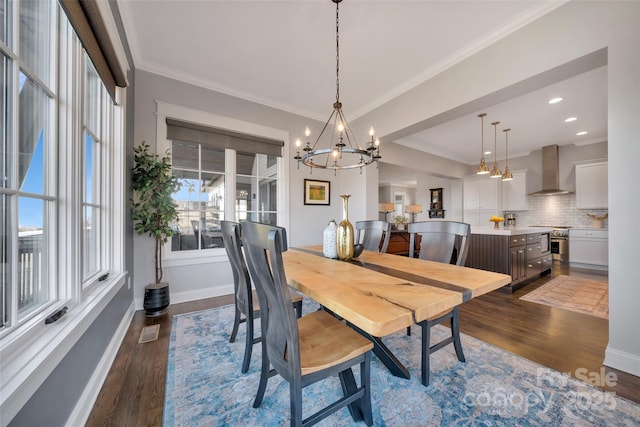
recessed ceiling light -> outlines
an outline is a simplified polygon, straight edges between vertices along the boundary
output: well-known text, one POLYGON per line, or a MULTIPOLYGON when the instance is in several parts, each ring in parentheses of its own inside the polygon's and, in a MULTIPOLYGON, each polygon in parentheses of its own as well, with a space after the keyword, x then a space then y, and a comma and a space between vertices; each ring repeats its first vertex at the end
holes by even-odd
POLYGON ((568 123, 568 122, 572 122, 577 120, 577 117, 570 117, 564 120, 564 121, 568 123))
POLYGON ((581 131, 575 134, 578 136, 581 136, 586 134, 589 132, 585 131, 581 131))
POLYGON ((551 104, 555 104, 560 102, 564 99, 561 97, 556 97, 554 98, 553 98, 548 101, 550 105, 551 104))

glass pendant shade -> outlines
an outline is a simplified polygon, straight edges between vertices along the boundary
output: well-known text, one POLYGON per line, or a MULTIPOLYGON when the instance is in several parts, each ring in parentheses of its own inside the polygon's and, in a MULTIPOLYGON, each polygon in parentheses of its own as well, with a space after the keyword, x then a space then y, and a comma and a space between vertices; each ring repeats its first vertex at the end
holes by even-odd
POLYGON ((482 113, 477 116, 481 118, 481 158, 480 163, 477 168, 477 174, 479 175, 488 174, 489 172, 489 168, 484 158, 484 147, 483 136, 484 138, 483 123, 484 118, 486 115, 486 113, 482 113))
POLYGON ((493 166, 490 173, 490 178, 501 178, 502 176, 502 172, 498 166, 497 161, 497 125, 501 122, 493 122, 492 124, 494 127, 494 161, 493 166))

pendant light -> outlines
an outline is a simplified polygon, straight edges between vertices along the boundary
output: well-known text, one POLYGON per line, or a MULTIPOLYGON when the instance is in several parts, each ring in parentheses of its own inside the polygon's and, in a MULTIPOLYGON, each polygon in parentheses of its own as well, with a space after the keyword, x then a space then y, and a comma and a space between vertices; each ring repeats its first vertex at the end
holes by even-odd
POLYGON ((497 126, 500 122, 497 121, 492 123, 494 127, 494 161, 493 166, 490 173, 490 178, 501 178, 502 176, 502 172, 499 168, 497 162, 497 126))
POLYGON ((331 0, 336 6, 336 97, 331 114, 312 146, 309 137, 311 133, 308 127, 305 129, 306 143, 302 148, 299 138, 295 142, 297 152, 294 158, 298 163, 298 167, 301 162, 312 169, 314 168, 339 170, 359 168, 361 172, 363 167, 377 162, 381 159, 380 150, 380 142, 375 136, 373 127, 369 127, 369 140, 363 147, 358 144, 342 111, 342 104, 340 100, 339 65, 339 3, 343 0, 331 0))
POLYGON ((508 181, 513 180, 513 175, 510 171, 508 165, 508 132, 512 129, 508 128, 507 129, 503 129, 503 132, 505 132, 505 147, 506 151, 505 158, 505 169, 503 174, 502 175, 502 181, 508 181))
POLYGON ((484 154, 484 140, 483 142, 484 137, 483 122, 484 118, 486 115, 486 113, 482 113, 477 116, 481 118, 481 158, 480 163, 477 168, 477 174, 480 175, 488 174, 489 173, 489 169, 485 161, 484 154))

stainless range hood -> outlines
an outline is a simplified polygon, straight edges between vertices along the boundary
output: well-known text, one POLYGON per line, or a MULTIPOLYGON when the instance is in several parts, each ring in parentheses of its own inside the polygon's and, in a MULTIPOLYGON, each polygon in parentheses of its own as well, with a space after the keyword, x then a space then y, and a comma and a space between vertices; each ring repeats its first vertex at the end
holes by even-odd
POLYGON ((559 189, 559 164, 558 145, 551 145, 542 147, 542 184, 543 190, 529 194, 535 196, 547 196, 573 194, 569 191, 559 189))

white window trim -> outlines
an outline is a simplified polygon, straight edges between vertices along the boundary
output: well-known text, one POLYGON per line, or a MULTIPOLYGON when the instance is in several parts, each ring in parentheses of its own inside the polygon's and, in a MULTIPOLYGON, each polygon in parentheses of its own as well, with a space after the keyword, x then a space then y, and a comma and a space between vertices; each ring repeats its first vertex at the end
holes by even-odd
MULTIPOLYGON (((289 162, 286 157, 289 152, 290 131, 279 129, 182 106, 156 100, 156 152, 160 154, 171 149, 171 141, 166 137, 167 133, 166 119, 170 118, 186 122, 218 128, 235 132, 284 141, 283 156, 278 158, 278 172, 281 182, 278 193, 277 215, 278 219, 278 225, 287 228, 289 224, 289 198, 285 195, 289 194, 289 162)), ((169 267, 218 262, 226 262, 228 259, 224 248, 190 251, 181 251, 171 252, 169 243, 166 243, 163 252, 163 266, 169 267)), ((224 218, 235 218, 235 201, 231 196, 231 192, 226 192, 225 209, 224 218)), ((226 177, 226 184, 235 188, 235 172, 226 177)), ((227 154, 226 162, 230 161, 227 154)), ((235 169, 235 162, 231 165, 235 169)))
MULTIPOLYGON (((124 270, 125 210, 125 201, 122 195, 126 194, 125 174, 124 118, 122 112, 125 108, 121 105, 113 108, 122 109, 118 114, 114 114, 113 123, 114 135, 120 135, 119 141, 109 145, 113 162, 109 165, 112 174, 111 187, 108 191, 110 213, 113 219, 112 228, 113 232, 110 240, 112 276, 100 286, 83 292, 78 270, 73 270, 73 264, 66 263, 62 270, 69 269, 70 276, 60 276, 59 281, 67 278, 77 285, 72 289, 70 284, 61 292, 69 292, 74 299, 59 301, 21 327, 22 329, 5 338, 0 347, 0 358, 2 362, 0 372, 0 425, 7 425, 44 382, 75 344, 79 340, 125 283, 129 286, 128 273, 124 270), (69 312, 57 322, 49 325, 44 325, 44 316, 66 304, 70 307, 69 312)), ((68 125, 78 121, 68 120, 61 124, 61 130, 69 132, 68 125)), ((63 231, 67 225, 62 220, 58 226, 63 231)), ((68 184, 67 189, 75 186, 68 184)), ((117 91, 125 91, 119 87, 117 91)))
POLYGON ((2 359, 2 384, 0 388, 0 425, 7 425, 38 389, 101 313, 115 295, 125 283, 127 274, 124 272, 112 278, 106 285, 95 292, 81 305, 77 306, 57 322, 46 326, 42 325, 41 331, 37 338, 14 349, 8 355, 4 348, 0 352, 0 359, 2 359))
MULTIPOLYGON (((113 111, 113 138, 109 145, 110 154, 108 167, 111 175, 105 196, 109 198, 108 206, 111 219, 109 240, 101 242, 108 253, 111 276, 100 285, 83 292, 76 255, 78 250, 78 174, 67 175, 59 182, 60 171, 77 164, 77 150, 69 150, 67 146, 63 147, 61 141, 71 141, 75 145, 79 139, 78 110, 61 112, 60 108, 56 108, 49 118, 55 123, 51 127, 55 144, 50 144, 49 149, 57 151, 46 154, 48 158, 56 158, 57 168, 49 168, 49 173, 57 172, 48 177, 47 185, 53 185, 56 191, 52 193, 58 206, 49 213, 52 243, 55 250, 51 250, 49 273, 58 283, 57 294, 52 295, 56 300, 45 306, 16 329, 0 336, 0 425, 7 425, 24 406, 88 329, 126 283, 130 288, 130 278, 124 268, 126 225, 125 210, 128 206, 124 196, 126 192, 125 170, 126 164, 126 149, 124 135, 126 89, 116 87, 116 97, 118 102, 113 111), (45 325, 44 318, 65 305, 69 307, 68 313, 54 324, 45 325), (57 260, 56 253, 65 254, 65 260, 57 260), (72 154, 59 155, 61 151, 72 154), (73 239, 61 237, 73 235, 73 239)), ((53 48, 61 38, 59 55, 52 55, 53 71, 52 81, 56 81, 59 86, 56 96, 58 104, 77 105, 78 97, 78 45, 69 41, 70 35, 65 31, 59 31, 59 7, 56 2, 51 17, 57 36, 50 40, 53 48), (62 72, 69 79, 57 79, 57 72, 62 72), (68 61, 70 55, 74 60, 68 61)), ((17 26, 13 26, 13 38, 18 43, 17 26)), ((17 129, 18 116, 14 114, 12 126, 17 129)), ((18 75, 14 73, 14 88, 18 87, 18 75)), ((13 8, 13 19, 17 19, 17 8, 13 8)), ((17 218, 14 211, 11 218, 17 218)))

